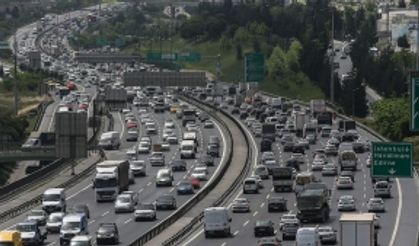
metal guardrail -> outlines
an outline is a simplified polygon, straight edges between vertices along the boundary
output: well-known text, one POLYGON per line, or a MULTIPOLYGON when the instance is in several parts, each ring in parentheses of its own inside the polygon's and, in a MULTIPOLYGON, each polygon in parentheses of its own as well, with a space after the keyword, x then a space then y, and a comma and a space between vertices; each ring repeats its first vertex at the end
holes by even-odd
MULTIPOLYGON (((232 151, 230 151, 226 163, 222 169, 213 182, 203 189, 196 195, 190 200, 184 204, 171 216, 167 218, 152 228, 147 232, 139 237, 136 241, 130 243, 130 246, 144 245, 147 242, 153 238, 177 220, 183 216, 194 206, 200 201, 217 185, 224 175, 230 165, 232 158, 232 151)), ((211 106, 204 105, 212 110, 208 111, 203 105, 202 102, 192 101, 191 98, 182 97, 182 99, 193 104, 210 114, 214 118, 221 123, 226 130, 229 136, 231 142, 231 146, 234 146, 234 141, 233 137, 226 124, 214 113, 217 109, 211 106)), ((171 241, 166 241, 164 245, 172 245, 171 242, 174 242, 191 230, 192 230, 193 226, 200 221, 202 217, 202 212, 199 215, 192 219, 192 221, 179 232, 175 235, 169 239, 171 241)), ((230 187, 216 203, 219 203, 222 199, 226 197, 226 193, 230 193, 232 187, 230 187)), ((223 112, 227 117, 231 118, 230 115, 223 112)), ((238 125, 240 129, 244 132, 240 125, 238 125)), ((249 143, 247 140, 246 142, 249 147, 249 143)), ((250 152, 248 151, 248 157, 250 152)), ((237 123, 236 121, 233 122, 237 123)))
POLYGON ((49 101, 44 101, 38 106, 37 111, 37 115, 35 121, 34 128, 33 126, 33 131, 38 131, 42 121, 44 115, 47 108, 50 104, 54 102, 53 100, 47 100, 49 101))
MULTIPOLYGON (((235 192, 237 188, 239 188, 243 180, 248 174, 251 169, 252 159, 253 154, 252 148, 248 148, 245 165, 238 177, 233 183, 233 185, 226 190, 219 199, 216 200, 213 204, 213 206, 219 206, 226 202, 229 197, 235 192)), ((195 228, 201 224, 204 216, 202 211, 200 214, 193 218, 191 222, 180 230, 174 235, 165 241, 164 241, 162 245, 167 246, 175 245, 180 239, 184 238, 186 234, 190 233, 195 228)), ((224 110, 219 110, 222 112, 234 122, 238 125, 242 133, 245 137, 245 139, 247 146, 250 146, 250 142, 249 137, 241 126, 239 121, 232 116, 224 110)), ((217 110, 217 108, 211 105, 208 106, 214 109, 212 110, 217 110)), ((194 101, 198 103, 198 101, 193 98, 194 101)))

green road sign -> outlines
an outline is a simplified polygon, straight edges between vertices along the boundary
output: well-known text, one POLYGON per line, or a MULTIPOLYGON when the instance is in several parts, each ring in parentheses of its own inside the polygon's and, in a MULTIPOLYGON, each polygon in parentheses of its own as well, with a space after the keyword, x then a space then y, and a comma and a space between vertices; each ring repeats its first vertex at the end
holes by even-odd
POLYGON ((410 116, 410 129, 413 131, 419 131, 419 72, 411 72, 410 77, 410 107, 411 111, 410 116))
POLYGON ((261 53, 247 53, 245 56, 245 82, 259 82, 263 80, 264 78, 264 55, 261 53))
POLYGON ((372 142, 372 160, 371 171, 373 177, 412 177, 412 144, 408 143, 382 142, 372 142))
POLYGON ((197 52, 181 52, 177 54, 178 61, 195 62, 200 61, 201 59, 201 54, 197 52))
POLYGON ((106 38, 100 37, 96 39, 96 45, 101 46, 105 46, 109 44, 108 40, 106 38))
POLYGON ((119 48, 125 45, 125 40, 120 38, 117 38, 114 43, 115 46, 119 48))

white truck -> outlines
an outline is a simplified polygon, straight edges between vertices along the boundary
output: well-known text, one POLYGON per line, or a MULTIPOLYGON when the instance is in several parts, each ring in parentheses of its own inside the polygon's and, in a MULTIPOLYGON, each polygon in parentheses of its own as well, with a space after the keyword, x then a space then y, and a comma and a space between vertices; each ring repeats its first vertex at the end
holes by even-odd
POLYGON ((111 132, 106 132, 102 134, 99 140, 98 145, 104 149, 108 150, 111 149, 119 149, 120 143, 119 132, 115 131, 109 131, 111 132))
POLYGON ((344 170, 349 169, 353 171, 355 171, 357 170, 357 166, 358 158, 356 154, 353 150, 344 150, 339 152, 339 156, 338 157, 339 163, 341 170, 344 170))
POLYGON ((197 133, 192 131, 187 131, 189 132, 185 132, 184 131, 182 140, 189 140, 194 141, 195 145, 198 146, 198 138, 197 133))
POLYGON ((231 235, 231 231, 230 224, 232 220, 229 214, 229 212, 228 208, 222 207, 209 207, 204 210, 204 227, 205 237, 207 238, 211 236, 212 235, 217 235, 219 234, 227 237, 231 235))
POLYGON ((339 222, 340 244, 342 246, 373 246, 377 245, 377 233, 375 230, 374 224, 375 214, 373 213, 343 213, 340 218, 339 222))
POLYGON ((109 160, 98 163, 96 166, 96 173, 94 181, 95 194, 97 202, 104 201, 114 201, 117 195, 123 191, 128 189, 129 183, 129 162, 126 160, 109 160))
POLYGON ((181 159, 184 159, 189 158, 194 159, 196 154, 196 145, 194 141, 192 140, 183 140, 180 145, 180 153, 181 159))
POLYGON ((303 136, 304 128, 305 124, 310 122, 310 117, 309 115, 304 113, 305 112, 296 112, 294 118, 295 121, 296 135, 300 137, 303 136))

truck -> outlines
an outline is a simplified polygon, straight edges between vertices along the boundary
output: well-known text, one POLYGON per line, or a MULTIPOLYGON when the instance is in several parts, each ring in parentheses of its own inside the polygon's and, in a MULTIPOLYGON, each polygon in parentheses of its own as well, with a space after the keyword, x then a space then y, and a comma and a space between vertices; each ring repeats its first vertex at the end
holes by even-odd
POLYGON ((303 136, 304 128, 305 124, 309 122, 310 122, 310 117, 309 115, 304 113, 305 112, 296 112, 295 115, 295 123, 296 135, 299 137, 303 136))
POLYGON ((205 237, 207 238, 213 235, 217 235, 219 234, 228 237, 231 235, 231 231, 230 226, 232 219, 229 213, 229 209, 224 207, 209 207, 204 210, 204 217, 203 221, 204 225, 204 229, 205 237))
POLYGON ((45 240, 47 237, 47 232, 45 231, 41 231, 41 229, 38 225, 38 223, 34 221, 25 221, 27 222, 22 222, 17 224, 16 226, 16 230, 20 232, 20 234, 23 245, 43 245, 45 240))
POLYGON ((239 94, 237 95, 235 95, 234 98, 234 105, 235 107, 239 107, 244 101, 244 96, 239 94))
POLYGON ((184 125, 185 127, 188 122, 192 122, 195 123, 196 121, 196 113, 194 109, 184 109, 183 112, 182 123, 183 127, 184 125))
POLYGON ((329 111, 325 111, 325 112, 318 113, 316 118, 317 120, 317 124, 319 128, 326 125, 330 125, 329 126, 333 124, 333 113, 329 111))
POLYGON ((327 109, 325 100, 321 99, 314 99, 310 101, 310 109, 311 115, 315 118, 317 118, 317 115, 326 111, 326 109, 327 109))
POLYGON ((328 203, 329 199, 329 195, 326 195, 323 189, 304 189, 296 195, 297 207, 297 218, 302 222, 310 222, 319 221, 323 223, 329 220, 330 210, 328 203))
POLYGON ((348 170, 356 171, 357 169, 357 165, 358 159, 356 153, 352 150, 343 150, 339 152, 338 160, 340 167, 341 170, 345 170, 350 169, 348 170))
POLYGON ((314 135, 314 139, 318 138, 317 137, 317 125, 314 123, 308 122, 304 124, 303 131, 303 137, 305 138, 309 135, 314 135))
POLYGON ((105 201, 114 201, 117 195, 123 191, 128 189, 129 183, 129 162, 126 160, 107 160, 96 164, 96 173, 93 186, 95 189, 96 202, 105 201))
POLYGON ((112 131, 103 133, 102 134, 99 140, 98 145, 100 147, 107 150, 110 149, 119 149, 120 143, 120 136, 119 132, 115 131, 112 131))
POLYGON ((7 230, 3 231, 0 231, 0 245, 15 246, 22 246, 22 241, 20 232, 15 230, 7 230))
POLYGON ((356 130, 356 122, 352 120, 339 120, 338 123, 338 130, 341 131, 347 132, 349 130, 356 130))
POLYGON ((275 142, 276 133, 276 129, 275 124, 265 123, 263 124, 262 125, 262 139, 269 139, 273 142, 275 142))
POLYGON ((374 225, 375 215, 374 213, 343 213, 339 220, 339 221, 340 246, 377 246, 378 244, 377 235, 378 237, 378 231, 376 230, 374 225))
POLYGON ((290 167, 276 167, 272 168, 272 182, 274 189, 275 192, 281 191, 285 191, 285 190, 290 192, 293 191, 293 169, 290 167))

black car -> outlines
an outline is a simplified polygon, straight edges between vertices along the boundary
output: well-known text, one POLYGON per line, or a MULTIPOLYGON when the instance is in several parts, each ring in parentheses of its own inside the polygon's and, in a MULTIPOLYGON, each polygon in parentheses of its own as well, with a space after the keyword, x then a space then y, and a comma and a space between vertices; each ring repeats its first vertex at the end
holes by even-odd
POLYGON ((240 114, 240 119, 242 120, 246 119, 249 115, 247 112, 243 112, 241 113, 240 114))
POLYGON ((78 204, 74 205, 71 209, 70 207, 70 213, 84 213, 88 219, 90 218, 90 214, 88 206, 85 204, 78 204))
POLYGON ((293 158, 288 159, 286 162, 286 167, 289 167, 294 168, 298 171, 300 171, 300 166, 297 158, 291 157, 293 158))
POLYGON ((169 210, 177 208, 176 201, 175 197, 173 195, 169 194, 161 194, 156 200, 156 209, 158 210, 169 209, 169 210))
POLYGON ((202 158, 202 163, 206 165, 207 166, 214 166, 214 157, 210 155, 204 155, 202 158))
POLYGON ((283 151, 286 152, 290 152, 294 150, 294 145, 296 145, 292 142, 288 142, 284 143, 283 147, 283 151))
POLYGON ((254 229, 254 236, 257 237, 274 236, 274 223, 270 220, 260 220, 256 221, 254 229))
POLYGON ((239 114, 240 112, 241 111, 237 108, 233 108, 231 111, 231 114, 239 114))
POLYGON ((287 211, 287 201, 285 198, 281 197, 270 197, 268 200, 268 212, 282 212, 287 211))
POLYGON ((186 161, 182 160, 174 160, 172 163, 171 167, 172 171, 186 171, 187 169, 187 165, 186 161))
POLYGON ((352 143, 353 151, 356 153, 364 153, 366 151, 363 143, 359 142, 354 142, 352 143))
POLYGON ((105 244, 118 244, 119 242, 119 235, 118 228, 116 224, 117 223, 100 223, 98 229, 96 233, 96 241, 98 245, 105 244))
POLYGON ((199 119, 202 123, 203 122, 210 119, 208 114, 202 113, 199 115, 199 119))
POLYGON ((305 151, 306 147, 302 144, 295 144, 293 147, 292 152, 295 153, 300 153, 304 155, 305 153, 305 151))

